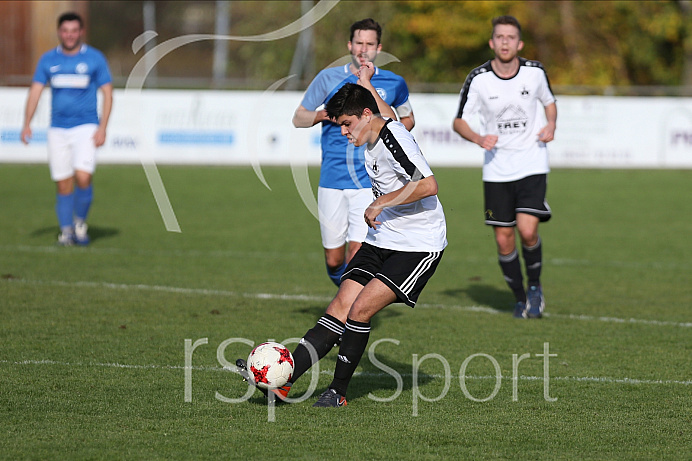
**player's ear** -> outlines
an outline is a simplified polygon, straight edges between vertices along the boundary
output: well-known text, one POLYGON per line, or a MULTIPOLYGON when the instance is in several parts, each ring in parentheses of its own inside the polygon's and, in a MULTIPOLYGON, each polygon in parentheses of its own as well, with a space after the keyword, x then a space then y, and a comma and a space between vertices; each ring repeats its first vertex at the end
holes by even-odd
POLYGON ((520 40, 518 44, 518 50, 522 50, 524 46, 524 42, 520 40))

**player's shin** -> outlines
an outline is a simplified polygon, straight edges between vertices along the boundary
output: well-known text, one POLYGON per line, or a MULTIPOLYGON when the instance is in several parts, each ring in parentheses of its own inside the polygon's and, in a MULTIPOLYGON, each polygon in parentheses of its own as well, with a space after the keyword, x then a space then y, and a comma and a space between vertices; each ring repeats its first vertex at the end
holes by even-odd
POLYGON ((333 380, 328 388, 336 390, 341 396, 346 396, 347 388, 352 377, 365 350, 368 342, 371 327, 369 322, 365 323, 348 319, 346 325, 339 352, 333 380))
POLYGON ((324 314, 318 321, 316 325, 306 333, 292 354, 294 359, 295 364, 293 376, 289 382, 293 383, 314 364, 311 349, 316 353, 317 361, 322 358, 338 343, 344 328, 344 324, 334 317, 328 314, 324 314))

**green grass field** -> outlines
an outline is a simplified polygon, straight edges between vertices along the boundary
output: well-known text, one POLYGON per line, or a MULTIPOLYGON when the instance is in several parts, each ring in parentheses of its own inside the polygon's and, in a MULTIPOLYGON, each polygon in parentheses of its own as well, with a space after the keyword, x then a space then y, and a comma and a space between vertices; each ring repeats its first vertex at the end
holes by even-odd
MULTIPOLYGON (((265 189, 250 168, 200 167, 159 167, 183 233, 167 233, 141 166, 103 166, 97 171, 90 223, 91 245, 86 248, 60 248, 55 245, 54 189, 44 165, 2 165, 0 231, 0 459, 461 459, 484 458, 553 459, 691 459, 692 435, 692 230, 691 171, 556 170, 551 174, 548 194, 554 220, 541 227, 545 256, 543 278, 548 315, 540 320, 521 321, 511 318, 512 297, 499 272, 491 230, 484 225, 479 169, 435 169, 447 218, 449 248, 415 309, 393 304, 375 317, 369 344, 377 343, 374 363, 365 356, 349 389, 349 407, 337 410, 312 408, 316 395, 300 403, 268 407, 258 391, 247 401, 229 404, 217 398, 242 399, 248 386, 221 365, 249 354, 249 345, 225 340, 282 341, 304 335, 336 292, 325 274, 318 224, 301 201, 288 168, 263 169, 271 190, 265 189), (186 381, 186 341, 197 344, 186 381), (393 373, 402 377, 400 393, 393 373)), ((317 393, 329 383, 336 355, 333 350, 321 363, 317 393)), ((295 397, 308 390, 309 375, 295 385, 295 397)))

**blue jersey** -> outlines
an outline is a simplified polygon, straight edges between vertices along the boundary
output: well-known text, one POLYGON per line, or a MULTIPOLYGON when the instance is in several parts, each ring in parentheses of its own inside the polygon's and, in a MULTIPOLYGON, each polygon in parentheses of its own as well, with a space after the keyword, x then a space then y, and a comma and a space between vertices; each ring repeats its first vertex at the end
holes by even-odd
POLYGON ((82 45, 78 53, 74 55, 67 55, 62 52, 62 48, 58 47, 45 53, 39 61, 32 81, 45 85, 50 82, 52 98, 51 119, 51 126, 59 128, 70 128, 89 123, 98 124, 97 103, 97 90, 103 85, 111 82, 111 76, 106 59, 101 52, 86 45, 82 45))
MULTIPOLYGON (((322 157, 319 187, 338 189, 347 189, 370 188, 370 180, 364 165, 364 152, 365 146, 356 147, 349 143, 346 137, 341 135, 341 128, 336 124, 325 120, 322 124, 321 146, 322 150, 322 157)), ((358 78, 349 69, 350 63, 343 66, 329 68, 321 71, 310 84, 305 94, 301 104, 305 109, 314 110, 326 103, 345 83, 357 83, 358 78)), ((403 78, 389 71, 376 68, 371 82, 382 99, 388 104, 396 108, 407 102, 409 95, 408 88, 403 78)))

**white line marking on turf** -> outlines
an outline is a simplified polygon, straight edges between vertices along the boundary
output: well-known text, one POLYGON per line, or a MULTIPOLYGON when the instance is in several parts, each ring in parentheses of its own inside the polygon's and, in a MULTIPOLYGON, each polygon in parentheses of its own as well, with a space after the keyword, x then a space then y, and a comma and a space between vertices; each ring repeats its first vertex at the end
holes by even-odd
MULTIPOLYGON (((105 282, 93 282, 81 281, 75 282, 14 279, 7 279, 11 283, 19 283, 37 285, 46 285, 72 287, 83 287, 106 288, 122 290, 133 290, 155 291, 196 295, 204 295, 234 297, 241 297, 251 299, 272 299, 329 303, 333 297, 313 295, 235 292, 224 290, 189 288, 156 285, 134 284, 120 284, 105 282)), ((544 313, 544 317, 563 318, 585 321, 595 321, 626 324, 627 323, 660 326, 670 326, 688 328, 692 327, 692 322, 679 322, 652 320, 631 318, 627 319, 613 317, 550 313, 544 313)), ((419 303, 416 308, 453 309, 472 312, 480 312, 492 314, 507 314, 504 311, 485 306, 469 306, 419 303)))
MULTIPOLYGON (((94 363, 64 362, 49 360, 24 360, 20 361, 0 360, 1 364, 20 365, 51 365, 73 367, 91 367, 106 368, 180 370, 184 370, 186 366, 158 365, 135 365, 116 363, 94 363)), ((549 380, 583 382, 590 382, 616 384, 647 385, 682 385, 687 386, 692 385, 692 380, 654 380, 627 378, 593 377, 551 376, 549 380)), ((217 367, 191 366, 191 370, 215 372, 232 372, 230 368, 217 367)), ((358 372, 354 376, 364 376, 374 378, 389 378, 393 377, 388 373, 358 372)), ((483 376, 465 375, 465 379, 476 380, 497 380, 497 376, 492 375, 483 376)), ((539 376, 526 376, 522 375, 517 378, 523 381, 542 381, 545 377, 539 376)), ((438 379, 444 379, 445 375, 433 374, 419 374, 417 376, 438 379)), ((333 375, 333 370, 322 370, 320 374, 333 375)), ((412 377, 412 373, 399 373, 404 377, 412 377)), ((512 376, 500 376, 504 380, 513 380, 512 376)), ((452 375, 451 378, 459 379, 459 376, 452 375)))

